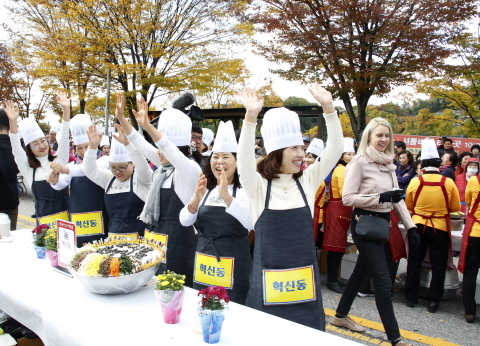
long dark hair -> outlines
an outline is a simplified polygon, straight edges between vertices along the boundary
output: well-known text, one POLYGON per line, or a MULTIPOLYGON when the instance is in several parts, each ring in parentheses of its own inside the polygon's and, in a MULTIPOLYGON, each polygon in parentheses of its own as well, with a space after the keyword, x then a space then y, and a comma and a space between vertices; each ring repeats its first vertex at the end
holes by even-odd
MULTIPOLYGON (((282 164, 283 152, 286 148, 278 149, 269 153, 264 160, 260 161, 257 166, 257 170, 264 179, 271 180, 275 178, 279 178, 278 174, 284 173, 280 169, 282 164)), ((297 179, 302 176, 303 172, 301 169, 298 173, 294 173, 293 176, 294 179, 297 179)))
POLYGON ((179 146, 178 149, 187 157, 188 157, 192 156, 196 162, 200 165, 202 160, 202 154, 197 150, 192 152, 192 153, 190 156, 189 150, 189 146, 179 146))
MULTIPOLYGON (((41 163, 33 153, 31 149, 29 144, 28 143, 25 147, 26 154, 28 159, 29 166, 32 168, 37 168, 41 167, 41 163)), ((56 157, 56 155, 52 155, 51 148, 49 144, 48 151, 48 161, 52 162, 56 157)))
POLYGON ((347 166, 348 163, 344 161, 343 157, 346 152, 343 152, 340 158, 337 163, 337 165, 342 164, 340 165, 347 166))
MULTIPOLYGON (((203 172, 207 180, 207 184, 206 186, 208 190, 210 190, 214 189, 217 185, 217 179, 214 174, 211 167, 211 158, 213 154, 213 152, 207 159, 205 163, 205 165, 203 169, 203 172)), ((233 180, 234 189, 236 189, 241 188, 240 180, 239 179, 238 170, 236 169, 234 173, 233 180)), ((236 153, 231 154, 235 157, 235 161, 237 159, 237 155, 236 153)))

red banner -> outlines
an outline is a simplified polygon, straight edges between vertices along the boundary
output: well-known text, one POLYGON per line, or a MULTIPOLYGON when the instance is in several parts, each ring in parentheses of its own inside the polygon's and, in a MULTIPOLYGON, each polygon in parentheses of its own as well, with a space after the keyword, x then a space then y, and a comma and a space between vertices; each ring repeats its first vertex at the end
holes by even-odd
MULTIPOLYGON (((405 142, 408 151, 416 155, 421 149, 421 143, 423 139, 428 138, 433 138, 436 142, 437 146, 441 146, 441 137, 437 136, 422 136, 406 135, 402 135, 394 134, 394 141, 401 141, 405 142)), ((454 150, 459 154, 466 151, 471 151, 471 147, 475 144, 480 144, 480 139, 462 138, 451 138, 454 150)))

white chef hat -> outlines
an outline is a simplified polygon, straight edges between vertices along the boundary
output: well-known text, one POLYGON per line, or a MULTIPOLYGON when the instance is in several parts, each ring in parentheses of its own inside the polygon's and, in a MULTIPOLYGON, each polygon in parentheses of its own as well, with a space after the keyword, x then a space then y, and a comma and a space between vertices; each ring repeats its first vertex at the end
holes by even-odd
POLYGON ((72 118, 70 122, 70 129, 73 139, 75 145, 77 145, 90 142, 87 133, 88 128, 92 123, 88 114, 78 114, 72 118))
POLYGON ((324 144, 323 140, 316 138, 314 138, 311 142, 306 151, 306 153, 311 153, 317 156, 317 157, 321 156, 322 153, 324 149, 324 144))
POLYGON ((110 153, 109 160, 112 163, 121 163, 133 161, 130 158, 124 145, 116 140, 115 137, 112 137, 112 141, 110 153))
POLYGON ((55 132, 57 133, 61 131, 61 126, 59 122, 55 121, 54 122, 53 121, 50 129, 50 132, 55 132))
POLYGON ((19 129, 21 137, 24 139, 24 144, 27 145, 33 141, 40 138, 45 138, 45 135, 35 120, 31 118, 26 118, 21 121, 18 124, 19 129))
POLYGON ((158 130, 170 140, 174 145, 179 146, 185 146, 191 144, 191 137, 192 123, 190 118, 186 114, 181 111, 177 109, 171 108, 167 108, 161 113, 158 125, 158 130))
POLYGON ((436 144, 434 139, 430 138, 427 138, 422 140, 421 147, 421 160, 434 159, 438 159, 440 158, 437 150, 436 144))
POLYGON ((344 137, 344 147, 343 152, 355 152, 354 145, 354 139, 349 137, 344 137))
POLYGON ((202 128, 203 136, 203 142, 207 147, 210 146, 214 138, 214 134, 213 131, 207 128, 202 128))
POLYGON ((300 127, 300 123, 298 114, 283 107, 268 110, 265 114, 261 129, 261 133, 264 140, 264 144, 267 154, 276 150, 299 145, 303 146, 304 144, 300 127))
POLYGON ((110 145, 110 140, 108 136, 104 134, 102 137, 101 141, 99 147, 100 145, 100 148, 105 145, 110 145))
POLYGON ((233 127, 233 123, 230 121, 226 122, 220 121, 217 133, 215 142, 212 149, 212 152, 229 152, 236 153, 238 150, 238 145, 236 139, 235 132, 233 127))

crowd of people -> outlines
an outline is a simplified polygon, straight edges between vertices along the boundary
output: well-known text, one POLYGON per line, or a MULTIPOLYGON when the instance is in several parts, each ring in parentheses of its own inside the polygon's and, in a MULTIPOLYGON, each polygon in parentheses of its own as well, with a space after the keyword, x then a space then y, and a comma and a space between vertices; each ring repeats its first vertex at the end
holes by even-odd
POLYGON ((140 237, 166 245, 166 259, 159 267, 157 274, 170 270, 186 275, 186 285, 198 289, 211 285, 208 275, 224 277, 226 267, 230 266, 225 284, 232 301, 320 330, 326 330, 319 271, 318 248, 327 251, 327 288, 342 294, 332 324, 361 333, 365 329, 347 316, 356 297, 373 296, 388 338, 393 345, 404 346, 393 309, 392 292, 400 258, 408 258, 405 296, 407 306, 413 308, 418 302, 421 266, 427 254, 432 268, 428 312, 436 313, 443 294, 446 269, 452 266, 450 213, 468 210, 458 269, 464 273, 463 292, 466 322, 474 322, 476 315, 475 288, 480 260, 480 212, 479 145, 458 157, 447 137, 438 149, 432 139, 423 140, 421 153, 416 161, 403 142, 394 142, 391 125, 381 117, 369 122, 357 147, 353 138, 344 138, 330 92, 315 83, 309 91, 322 107, 328 134, 327 142, 302 136, 298 114, 282 107, 268 110, 264 115, 261 128, 262 140, 255 143, 258 117, 263 108, 263 96, 246 87, 241 97, 246 113, 239 138, 231 122, 220 122, 216 134, 193 123, 183 110, 168 108, 163 111, 155 128, 148 119, 148 103, 141 99, 133 113, 144 134, 139 133, 124 116, 125 98, 118 94, 115 112, 118 123, 110 143, 86 114, 78 114, 70 120, 70 100, 64 95, 58 95, 57 102, 63 109, 63 122, 52 128, 48 140, 32 118, 19 121, 19 108, 8 100, 0 112, 1 185, 6 197, 0 201, 0 212, 10 215, 12 231, 16 228, 18 205, 16 175, 19 171, 26 179, 35 199, 35 210, 38 223, 43 217, 67 212, 71 221, 77 223, 77 245, 109 237, 132 239, 140 237), (347 246, 349 231, 359 253, 355 268, 346 284, 337 276, 347 246), (208 276, 196 269, 206 257, 216 257, 216 265, 203 268, 208 276), (85 214, 97 222, 86 227, 76 221, 85 214), (407 234, 405 242, 398 226, 400 220, 407 234))

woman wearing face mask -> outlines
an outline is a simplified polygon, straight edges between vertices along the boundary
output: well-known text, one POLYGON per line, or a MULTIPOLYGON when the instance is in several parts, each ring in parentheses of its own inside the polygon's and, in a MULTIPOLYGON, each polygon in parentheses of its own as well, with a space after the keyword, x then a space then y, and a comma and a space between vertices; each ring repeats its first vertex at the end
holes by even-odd
POLYGON ((58 139, 59 144, 56 156, 52 155, 50 146, 43 133, 35 120, 29 118, 25 119, 18 123, 19 129, 25 143, 26 149, 22 148, 17 127, 17 121, 19 114, 19 108, 10 101, 7 101, 4 107, 10 122, 10 138, 16 162, 21 174, 25 177, 34 196, 37 222, 41 222, 38 218, 43 218, 55 214, 68 212, 69 197, 67 188, 60 191, 54 190, 46 180, 50 170, 50 163, 55 161, 63 165, 68 164, 68 143, 70 112, 70 100, 65 95, 61 94, 57 96, 57 102, 63 109, 63 121, 61 127, 61 133, 58 139))
POLYGON ((96 163, 98 146, 101 140, 95 125, 91 125, 88 130, 89 148, 85 154, 84 167, 84 172, 87 178, 105 190, 104 201, 109 218, 108 230, 110 239, 135 239, 139 236, 143 236, 147 224, 137 219, 144 206, 152 180, 151 168, 141 153, 137 151, 127 138, 122 128, 116 124, 117 132, 113 138, 108 170, 101 170, 96 163))
POLYGON ((263 107, 263 97, 246 87, 242 99, 246 112, 239 143, 238 168, 241 183, 250 200, 250 211, 255 231, 255 245, 252 272, 246 306, 259 310, 320 330, 325 330, 325 322, 320 285, 320 279, 312 229, 315 193, 337 161, 341 154, 343 143, 343 138, 340 123, 334 107, 331 94, 316 83, 310 91, 315 98, 322 106, 328 132, 328 139, 326 148, 321 157, 321 165, 317 162, 304 171, 301 170, 304 153, 302 136, 299 119, 297 114, 284 108, 274 108, 265 113, 261 130, 268 156, 256 167, 253 151, 257 117, 263 107))
POLYGON ((195 265, 195 275, 193 288, 200 289, 214 285, 225 286, 228 290, 228 295, 231 300, 237 303, 244 304, 247 295, 252 261, 251 260, 248 232, 253 229, 250 216, 248 199, 240 185, 237 169, 236 155, 237 151, 237 144, 232 123, 230 121, 226 123, 220 122, 212 153, 197 184, 194 195, 190 201, 182 210, 180 214, 180 221, 183 226, 191 226, 195 221, 201 234, 198 241, 195 265), (209 260, 213 267, 213 272, 210 271, 209 260))
POLYGON ((465 193, 467 184, 471 177, 479 174, 479 167, 480 161, 475 158, 470 158, 465 162, 464 166, 465 172, 460 174, 456 177, 455 182, 456 186, 457 186, 460 197, 461 205, 461 212, 466 214, 466 206, 465 193))
POLYGON ((465 165, 468 160, 473 157, 473 153, 469 152, 462 152, 459 156, 458 162, 459 160, 459 162, 456 168, 455 173, 455 177, 456 177, 461 174, 465 173, 465 165))
POLYGON ((338 280, 337 274, 347 245, 347 234, 350 224, 351 213, 353 208, 343 204, 341 199, 343 190, 345 171, 347 165, 351 160, 355 154, 353 145, 354 143, 352 138, 344 138, 344 150, 333 171, 329 189, 330 194, 324 217, 324 233, 322 249, 328 251, 327 260, 327 275, 328 279, 327 284, 327 288, 338 293, 343 293, 345 284, 338 280))
MULTIPOLYGON (((468 181, 465 194, 465 201, 469 208, 467 217, 462 237, 462 242, 458 265, 458 270, 463 273, 462 288, 462 295, 465 312, 466 323, 473 323, 476 318, 476 309, 477 303, 475 299, 476 291, 477 279, 480 263, 480 211, 479 207, 480 199, 480 176, 477 174, 471 176, 468 181)), ((478 161, 471 164, 476 164, 478 170, 478 161)))
POLYGON ((144 208, 139 218, 147 223, 149 228, 145 233, 145 238, 165 243, 167 248, 166 262, 160 265, 157 274, 170 270, 180 274, 186 275, 186 285, 191 287, 193 283, 194 262, 197 239, 193 226, 186 227, 182 226, 179 220, 179 213, 192 197, 201 171, 199 164, 202 158, 191 141, 192 122, 188 116, 179 110, 168 108, 162 112, 158 125, 158 131, 148 120, 148 104, 142 99, 138 99, 139 111, 134 114, 139 125, 150 134, 158 149, 147 142, 129 123, 121 114, 116 115, 129 139, 140 152, 158 168, 154 174, 154 179, 144 208))
POLYGON ((365 215, 370 215, 390 221, 390 212, 393 207, 408 231, 409 235, 412 239, 411 243, 412 249, 419 236, 414 232, 415 226, 402 199, 403 191, 399 189, 395 176, 396 167, 393 163, 393 133, 390 125, 384 118, 374 118, 369 123, 363 133, 357 154, 346 168, 342 198, 344 205, 354 207, 351 219, 351 231, 352 237, 359 251, 359 255, 354 270, 347 283, 337 309, 332 324, 350 329, 357 332, 363 332, 364 328, 356 323, 347 316, 361 286, 371 274, 375 289, 375 302, 389 341, 394 345, 407 345, 401 338, 397 321, 394 314, 391 296, 392 285, 384 249, 386 242, 376 242, 360 238, 356 231, 358 220, 365 215))

